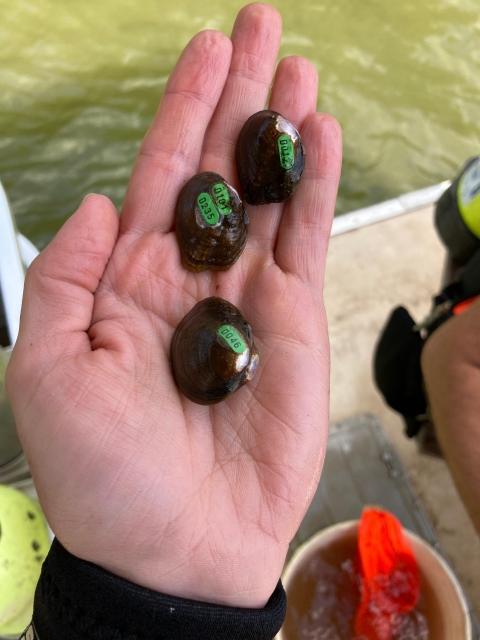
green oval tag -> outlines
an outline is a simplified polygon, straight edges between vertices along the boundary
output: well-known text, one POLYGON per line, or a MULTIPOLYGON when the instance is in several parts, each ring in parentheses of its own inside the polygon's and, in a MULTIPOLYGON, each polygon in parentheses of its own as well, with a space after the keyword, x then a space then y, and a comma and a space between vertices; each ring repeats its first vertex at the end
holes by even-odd
POLYGON ((216 183, 213 187, 212 191, 214 200, 218 210, 219 210, 222 215, 228 215, 232 213, 233 209, 231 205, 229 194, 227 189, 225 185, 221 183, 216 183))
POLYGON ((209 194, 210 193, 202 192, 197 199, 197 203, 203 216, 205 220, 208 224, 213 226, 218 222, 220 217, 218 212, 209 194))
POLYGON ((232 326, 228 325, 222 325, 218 330, 218 335, 223 338, 228 345, 234 352, 238 354, 242 354, 247 348, 247 346, 236 330, 232 326))
POLYGON ((283 134, 278 139, 278 146, 280 161, 282 167, 287 170, 292 168, 294 164, 294 150, 293 143, 289 135, 283 134))

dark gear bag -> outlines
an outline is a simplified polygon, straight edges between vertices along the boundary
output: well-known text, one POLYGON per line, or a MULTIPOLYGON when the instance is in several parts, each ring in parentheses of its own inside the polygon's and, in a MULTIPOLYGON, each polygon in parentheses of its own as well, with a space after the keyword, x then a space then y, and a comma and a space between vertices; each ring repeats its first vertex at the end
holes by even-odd
POLYGON ((415 417, 426 414, 426 399, 423 389, 422 373, 420 363, 421 354, 424 342, 419 331, 414 331, 416 324, 408 312, 404 307, 398 307, 393 311, 384 328, 376 348, 374 360, 374 375, 376 383, 385 400, 390 407, 403 415, 406 423, 406 432, 409 437, 415 436, 420 427, 415 417))
POLYGON ((421 366, 421 353, 426 340, 435 330, 451 317, 465 310, 480 294, 480 251, 477 251, 465 266, 457 273, 455 281, 446 286, 433 300, 432 312, 422 323, 416 324, 406 309, 400 306, 392 312, 380 336, 374 355, 374 378, 377 386, 389 406, 403 416, 406 428, 406 434, 409 438, 416 436, 427 419, 427 411, 428 401, 425 394, 421 366))

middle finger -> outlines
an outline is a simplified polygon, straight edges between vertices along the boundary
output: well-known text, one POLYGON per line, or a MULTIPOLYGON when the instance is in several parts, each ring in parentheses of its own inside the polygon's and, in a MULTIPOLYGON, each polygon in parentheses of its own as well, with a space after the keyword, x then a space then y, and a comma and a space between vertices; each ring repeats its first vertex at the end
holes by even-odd
POLYGON ((238 15, 232 33, 233 53, 229 72, 223 92, 207 131, 204 142, 200 171, 213 171, 222 175, 229 183, 238 188, 238 181, 235 158, 235 149, 238 136, 245 121, 254 113, 264 108, 275 71, 275 67, 281 39, 281 16, 272 6, 260 3, 254 3, 243 8, 238 15))

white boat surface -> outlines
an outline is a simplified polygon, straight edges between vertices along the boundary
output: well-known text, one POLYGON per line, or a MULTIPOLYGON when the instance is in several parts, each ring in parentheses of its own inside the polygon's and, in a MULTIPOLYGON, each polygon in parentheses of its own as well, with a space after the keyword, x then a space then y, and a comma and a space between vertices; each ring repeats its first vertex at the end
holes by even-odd
POLYGON ((0 483, 10 483, 21 482, 26 492, 34 493, 27 464, 16 435, 14 420, 7 400, 4 382, 5 372, 11 349, 15 342, 18 332, 23 292, 25 271, 39 252, 29 240, 17 232, 4 189, 0 182, 0 292, 1 300, 0 311, 1 315, 2 341, 0 350, 0 483))

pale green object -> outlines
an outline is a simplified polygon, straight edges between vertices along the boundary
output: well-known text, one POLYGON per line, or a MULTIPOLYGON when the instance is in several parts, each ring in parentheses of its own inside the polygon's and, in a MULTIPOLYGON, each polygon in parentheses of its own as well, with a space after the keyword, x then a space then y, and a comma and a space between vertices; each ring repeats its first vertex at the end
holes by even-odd
POLYGON ((216 225, 220 219, 220 215, 211 198, 209 193, 203 192, 197 197, 197 203, 204 218, 207 223, 212 226, 216 225))
POLYGON ((277 140, 279 156, 280 162, 283 169, 288 170, 292 168, 294 164, 294 148, 292 140, 288 134, 282 134, 277 140))
POLYGON ((221 183, 217 183, 212 187, 213 197, 217 208, 221 214, 226 216, 231 214, 233 210, 232 208, 228 191, 225 185, 221 183))
POLYGON ((234 352, 238 354, 242 354, 247 348, 246 344, 234 327, 230 325, 222 325, 218 330, 218 335, 222 337, 228 345, 234 352))
POLYGON ((25 628, 32 618, 34 593, 40 575, 41 567, 50 547, 50 542, 44 517, 38 503, 16 489, 0 484, 0 635, 18 636, 25 628))

